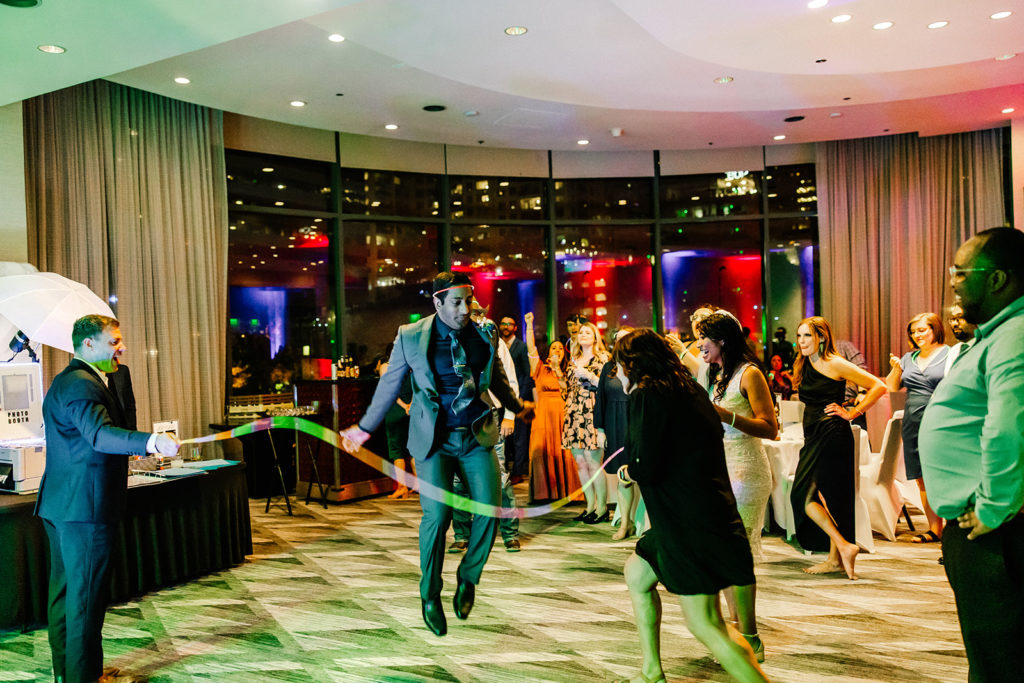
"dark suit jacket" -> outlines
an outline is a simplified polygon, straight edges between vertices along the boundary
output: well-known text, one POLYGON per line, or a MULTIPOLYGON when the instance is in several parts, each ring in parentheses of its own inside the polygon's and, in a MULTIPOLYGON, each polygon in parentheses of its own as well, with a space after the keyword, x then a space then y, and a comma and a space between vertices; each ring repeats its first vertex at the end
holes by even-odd
POLYGON ((71 363, 55 377, 43 402, 46 442, 46 463, 35 510, 38 516, 57 522, 113 522, 123 514, 126 500, 128 463, 127 455, 144 455, 150 434, 125 429, 126 419, 120 404, 93 369, 79 359, 72 359, 71 363))
POLYGON ((110 390, 115 396, 124 412, 125 420, 124 427, 131 430, 137 430, 137 409, 129 367, 121 364, 116 372, 107 374, 110 390))
POLYGON ((527 345, 516 336, 508 347, 516 372, 516 377, 519 388, 519 394, 522 399, 532 400, 532 393, 534 384, 531 376, 527 345))
MULTIPOLYGON (((370 406, 359 423, 361 429, 370 432, 377 428, 399 395, 404 377, 411 372, 413 393, 409 415, 410 419, 408 448, 415 460, 423 460, 429 456, 434 442, 437 417, 441 409, 440 399, 428 355, 430 341, 435 318, 435 314, 399 328, 386 372, 380 379, 370 406)), ((477 386, 478 397, 491 408, 473 423, 471 428, 479 443, 488 448, 494 446, 499 440, 500 419, 488 391, 493 392, 503 407, 516 412, 522 411, 522 403, 512 390, 500 362, 496 362, 496 345, 499 341, 496 328, 492 325, 482 328, 471 322, 471 324, 491 346, 491 356, 477 386)))

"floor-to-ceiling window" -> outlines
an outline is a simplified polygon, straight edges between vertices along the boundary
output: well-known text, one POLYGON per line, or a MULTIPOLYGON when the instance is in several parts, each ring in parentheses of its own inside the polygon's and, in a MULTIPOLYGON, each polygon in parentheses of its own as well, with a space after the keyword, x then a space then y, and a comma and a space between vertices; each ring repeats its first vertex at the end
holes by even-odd
POLYGON ((564 334, 564 318, 571 313, 584 314, 609 336, 622 325, 659 327, 688 337, 690 313, 707 302, 733 311, 760 345, 781 324, 792 339, 798 319, 817 311, 817 222, 813 164, 654 178, 555 178, 443 175, 333 167, 324 162, 229 151, 227 157, 231 233, 229 270, 232 383, 235 394, 285 389, 291 378, 325 376, 330 360, 346 354, 367 367, 383 352, 399 325, 431 313, 430 280, 439 268, 469 273, 477 296, 494 319, 534 312, 539 343, 547 342, 545 320, 556 315, 556 334, 564 334))

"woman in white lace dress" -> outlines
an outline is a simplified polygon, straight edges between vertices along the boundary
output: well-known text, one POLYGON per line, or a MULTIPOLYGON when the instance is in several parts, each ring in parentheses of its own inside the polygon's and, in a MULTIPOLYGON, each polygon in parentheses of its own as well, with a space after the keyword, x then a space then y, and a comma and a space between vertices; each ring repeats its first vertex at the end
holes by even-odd
MULTIPOLYGON (((771 468, 761 438, 774 438, 778 430, 773 402, 767 380, 758 360, 748 345, 736 318, 726 311, 718 311, 697 323, 703 361, 697 381, 707 389, 723 423, 726 461, 733 491, 755 561, 762 559, 761 535, 767 503, 773 487, 771 468)), ((734 587, 725 591, 731 618, 751 643, 759 660, 763 662, 763 648, 757 635, 755 608, 755 584, 745 587, 734 587)))

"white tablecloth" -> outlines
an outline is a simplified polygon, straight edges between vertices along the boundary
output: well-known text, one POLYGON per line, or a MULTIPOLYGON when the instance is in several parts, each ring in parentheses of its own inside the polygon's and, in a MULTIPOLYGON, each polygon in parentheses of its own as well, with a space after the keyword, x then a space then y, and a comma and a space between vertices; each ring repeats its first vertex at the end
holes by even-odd
MULTIPOLYGON (((783 427, 778 440, 762 440, 771 465, 774 485, 771 496, 772 515, 778 525, 786 531, 787 541, 796 532, 790 495, 794 476, 803 442, 802 423, 793 423, 783 427)), ((870 446, 866 437, 862 434, 860 440, 860 463, 864 463, 870 455, 870 446)))

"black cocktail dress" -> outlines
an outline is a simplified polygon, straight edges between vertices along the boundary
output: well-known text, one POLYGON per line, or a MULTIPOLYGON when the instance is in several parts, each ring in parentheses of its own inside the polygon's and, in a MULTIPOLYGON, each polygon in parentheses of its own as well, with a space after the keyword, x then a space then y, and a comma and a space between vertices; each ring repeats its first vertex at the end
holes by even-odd
POLYGON ((651 522, 651 529, 637 541, 636 553, 649 563, 660 581, 668 591, 681 595, 714 594, 728 586, 754 584, 753 561, 747 537, 729 481, 723 444, 723 429, 719 418, 706 393, 694 382, 692 390, 680 389, 669 395, 641 387, 630 393, 626 447, 630 476, 639 484, 651 522))
POLYGON ((849 542, 855 542, 855 478, 857 474, 857 462, 850 422, 840 417, 825 415, 824 408, 831 403, 842 404, 845 396, 846 381, 832 379, 818 372, 809 361, 804 363, 802 380, 798 390, 800 399, 805 405, 803 420, 804 441, 795 474, 791 497, 797 539, 802 549, 814 551, 828 551, 830 543, 828 536, 806 515, 805 506, 812 499, 817 502, 820 494, 840 533, 849 542))

